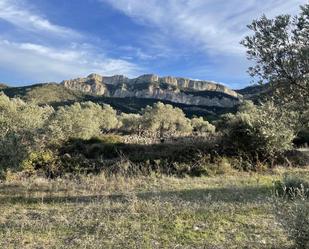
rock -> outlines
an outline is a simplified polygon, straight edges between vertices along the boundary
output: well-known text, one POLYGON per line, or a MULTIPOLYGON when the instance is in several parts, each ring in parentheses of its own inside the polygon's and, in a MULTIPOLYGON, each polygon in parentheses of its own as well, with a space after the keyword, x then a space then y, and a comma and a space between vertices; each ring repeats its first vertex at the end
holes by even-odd
POLYGON ((198 105, 224 107, 233 107, 242 101, 242 95, 233 90, 226 87, 224 85, 209 81, 194 80, 183 78, 178 78, 169 76, 165 77, 160 77, 153 74, 146 74, 133 79, 130 79, 122 75, 107 76, 103 76, 96 74, 91 74, 85 78, 80 78, 69 80, 64 80, 61 84, 70 89, 84 92, 96 95, 122 98, 125 97, 148 98, 170 101, 175 103, 179 103, 191 105, 198 105), (113 86, 113 90, 109 92, 109 86, 113 86))

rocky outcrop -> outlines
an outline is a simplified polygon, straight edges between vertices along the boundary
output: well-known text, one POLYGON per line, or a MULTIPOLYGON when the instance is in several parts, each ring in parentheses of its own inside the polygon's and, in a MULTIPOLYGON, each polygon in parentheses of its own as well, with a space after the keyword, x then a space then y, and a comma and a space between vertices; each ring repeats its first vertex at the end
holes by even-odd
POLYGON ((9 87, 5 84, 3 83, 2 83, 0 83, 0 89, 4 89, 9 87))
POLYGON ((208 81, 193 80, 184 78, 168 77, 160 77, 156 75, 150 74, 143 75, 133 79, 130 79, 122 75, 108 76, 110 77, 103 76, 96 74, 92 74, 87 77, 63 81, 62 84, 69 89, 76 90, 91 94, 112 97, 125 97, 148 98, 171 101, 172 102, 193 105, 198 105, 224 107, 232 107, 238 104, 242 101, 242 95, 220 84, 208 81))

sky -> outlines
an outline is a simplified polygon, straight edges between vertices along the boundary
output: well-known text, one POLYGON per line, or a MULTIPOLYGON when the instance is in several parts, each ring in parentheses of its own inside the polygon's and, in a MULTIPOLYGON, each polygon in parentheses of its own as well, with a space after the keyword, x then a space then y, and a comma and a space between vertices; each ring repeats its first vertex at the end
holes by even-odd
POLYGON ((96 73, 107 76, 117 74, 125 75, 132 78, 142 74, 154 73, 163 76, 172 76, 220 82, 232 88, 238 89, 253 83, 246 70, 251 63, 247 60, 245 50, 239 43, 250 32, 246 27, 252 20, 258 18, 263 14, 272 17, 281 14, 289 14, 294 15, 298 13, 300 5, 308 3, 308 0, 0 0, 0 82, 7 83, 12 86, 17 86, 43 82, 60 82, 65 79, 84 77, 92 73, 96 73))

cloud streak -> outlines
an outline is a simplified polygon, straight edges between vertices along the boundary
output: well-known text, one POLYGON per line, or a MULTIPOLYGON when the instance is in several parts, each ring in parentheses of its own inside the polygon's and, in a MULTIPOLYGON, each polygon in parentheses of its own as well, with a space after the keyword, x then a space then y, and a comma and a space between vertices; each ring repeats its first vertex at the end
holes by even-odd
POLYGON ((298 6, 305 2, 302 0, 249 0, 245 1, 241 0, 226 1, 220 0, 165 0, 163 5, 162 0, 150 0, 146 1, 132 0, 99 0, 109 4, 118 10, 130 17, 135 21, 143 25, 156 26, 164 33, 174 39, 180 39, 194 46, 198 45, 203 50, 208 53, 227 53, 236 54, 244 50, 239 44, 242 37, 247 33, 246 26, 254 18, 258 17, 263 13, 267 13, 270 17, 283 13, 294 13, 298 10, 298 6))
POLYGON ((44 33, 61 37, 80 37, 80 34, 71 29, 57 25, 52 23, 47 19, 33 12, 29 9, 22 5, 20 1, 12 0, 0 0, 0 19, 1 19, 17 27, 27 31, 33 32, 44 33))
POLYGON ((0 40, 0 68, 12 71, 16 70, 16 72, 25 75, 29 79, 39 82, 52 81, 60 81, 64 79, 80 76, 84 76, 94 72, 106 75, 118 74, 120 69, 125 74, 130 76, 135 75, 141 70, 134 64, 124 60, 107 58, 97 55, 94 51, 84 50, 80 47, 59 50, 58 48, 46 47, 41 45, 29 43, 17 43, 4 40, 0 40))
POLYGON ((18 0, 0 0, 0 19, 10 24, 15 28, 10 28, 10 32, 0 36, 0 71, 12 73, 36 82, 55 81, 60 81, 64 79, 80 76, 84 76, 91 73, 98 73, 106 75, 120 74, 121 73, 131 76, 135 76, 140 72, 140 68, 135 64, 123 59, 118 59, 107 57, 102 49, 87 43, 86 37, 81 33, 75 30, 59 25, 53 23, 39 14, 30 7, 29 2, 18 0), (22 30, 22 35, 19 34, 22 30))

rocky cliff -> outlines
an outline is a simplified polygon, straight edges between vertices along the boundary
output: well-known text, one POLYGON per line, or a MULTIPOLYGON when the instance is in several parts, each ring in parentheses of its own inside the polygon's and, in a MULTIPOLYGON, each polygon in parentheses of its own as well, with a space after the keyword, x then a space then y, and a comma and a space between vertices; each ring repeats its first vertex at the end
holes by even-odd
POLYGON ((4 89, 9 87, 5 84, 3 83, 2 83, 0 83, 0 89, 4 89))
POLYGON ((66 80, 61 83, 67 88, 94 95, 123 98, 126 97, 147 98, 163 100, 184 104, 223 107, 232 107, 238 104, 242 101, 242 95, 220 84, 208 81, 193 80, 184 78, 169 77, 161 77, 152 74, 144 75, 131 79, 121 75, 109 76, 103 76, 96 74, 92 74, 85 78, 79 78, 70 80, 66 80))

